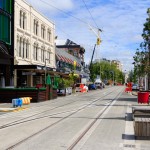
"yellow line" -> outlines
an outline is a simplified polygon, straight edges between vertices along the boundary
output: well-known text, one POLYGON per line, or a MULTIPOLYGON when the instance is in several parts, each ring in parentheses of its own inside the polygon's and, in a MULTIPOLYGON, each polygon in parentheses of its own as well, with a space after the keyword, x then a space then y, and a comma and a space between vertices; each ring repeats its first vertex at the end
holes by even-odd
POLYGON ((15 112, 27 109, 27 107, 17 107, 16 109, 8 110, 9 109, 1 110, 0 111, 1 112, 15 112))

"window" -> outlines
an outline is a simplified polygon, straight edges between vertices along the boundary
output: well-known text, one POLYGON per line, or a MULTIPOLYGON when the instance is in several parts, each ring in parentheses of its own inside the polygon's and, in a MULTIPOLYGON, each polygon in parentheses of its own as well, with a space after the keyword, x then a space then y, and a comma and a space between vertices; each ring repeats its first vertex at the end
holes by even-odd
POLYGON ((25 29, 25 22, 26 16, 25 18, 25 13, 23 13, 23 27, 21 28, 25 29))
POLYGON ((33 30, 35 35, 38 35, 38 22, 35 18, 34 21, 34 30, 33 30))
POLYGON ((74 51, 74 56, 78 56, 78 55, 77 51, 74 51))
POLYGON ((51 31, 52 30, 48 29, 47 35, 47 39, 50 43, 51 39, 51 31))
POLYGON ((34 51, 33 53, 34 59, 35 60, 37 61, 38 59, 38 44, 34 44, 34 49, 33 47, 34 51))
POLYGON ((23 45, 22 54, 22 58, 24 58, 25 45, 25 41, 24 38, 22 43, 23 45))
POLYGON ((50 52, 47 52, 47 59, 48 59, 47 61, 50 65, 50 52))
POLYGON ((12 2, 11 0, 0 0, 0 8, 5 10, 7 12, 11 14, 12 2))
POLYGON ((41 62, 45 62, 45 48, 43 47, 41 47, 41 62))
POLYGON ((28 41, 26 41, 25 46, 26 46, 25 49, 25 58, 28 58, 29 49, 29 45, 28 41))
POLYGON ((20 13, 20 28, 21 28, 25 29, 26 27, 26 13, 21 10, 20 13))
POLYGON ((41 36, 44 40, 45 36, 45 26, 43 25, 41 25, 41 36))
POLYGON ((28 40, 27 42, 26 39, 24 39, 21 37, 17 39, 17 50, 18 48, 17 52, 17 56, 24 58, 28 58, 29 48, 28 40))
POLYGON ((20 36, 19 45, 19 57, 21 57, 22 45, 22 38, 20 36))
POLYGON ((11 24, 9 16, 8 16, 4 14, 0 14, 0 40, 1 40, 9 44, 11 44, 11 34, 10 30, 11 28, 11 24))
POLYGON ((3 5, 2 4, 3 0, 0 0, 0 7, 2 10, 3 6, 2 8, 3 5))

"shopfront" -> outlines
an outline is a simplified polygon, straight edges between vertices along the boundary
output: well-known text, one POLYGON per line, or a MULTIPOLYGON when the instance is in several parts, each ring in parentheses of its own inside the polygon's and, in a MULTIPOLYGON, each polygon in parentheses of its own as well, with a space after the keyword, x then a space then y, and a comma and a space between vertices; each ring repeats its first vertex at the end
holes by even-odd
POLYGON ((56 73, 56 69, 54 68, 46 67, 46 72, 45 70, 45 66, 33 65, 16 65, 14 66, 15 72, 15 80, 14 78, 15 84, 14 82, 16 88, 17 87, 35 87, 40 84, 41 85, 44 87, 45 85, 45 72, 47 77, 47 74, 50 74, 52 78, 53 78, 56 73))

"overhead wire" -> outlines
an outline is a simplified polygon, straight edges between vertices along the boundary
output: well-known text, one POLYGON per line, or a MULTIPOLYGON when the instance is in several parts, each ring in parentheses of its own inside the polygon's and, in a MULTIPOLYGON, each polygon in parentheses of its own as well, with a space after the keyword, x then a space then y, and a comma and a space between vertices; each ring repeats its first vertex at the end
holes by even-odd
POLYGON ((84 3, 85 7, 89 13, 91 17, 91 18, 95 24, 98 29, 99 29, 99 28, 96 22, 91 13, 86 4, 84 0, 81 1, 84 3))
POLYGON ((89 24, 85 21, 79 18, 67 13, 67 12, 64 11, 58 8, 53 5, 46 2, 42 0, 39 0, 42 2, 47 5, 52 7, 56 9, 69 16, 70 16, 75 19, 87 25, 89 24))

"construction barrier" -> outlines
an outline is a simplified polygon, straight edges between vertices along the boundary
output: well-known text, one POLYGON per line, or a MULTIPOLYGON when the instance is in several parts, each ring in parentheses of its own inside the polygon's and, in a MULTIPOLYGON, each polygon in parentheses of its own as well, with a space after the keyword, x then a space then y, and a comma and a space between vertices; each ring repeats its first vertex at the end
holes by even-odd
POLYGON ((21 107, 23 103, 21 98, 15 98, 17 99, 12 99, 12 103, 13 107, 17 107, 20 106, 21 107))
POLYGON ((126 87, 125 90, 125 92, 131 92, 132 90, 132 88, 130 87, 126 87))
POLYGON ((22 99, 22 103, 27 105, 28 103, 29 105, 32 98, 30 97, 21 97, 23 98, 19 98, 22 99))

